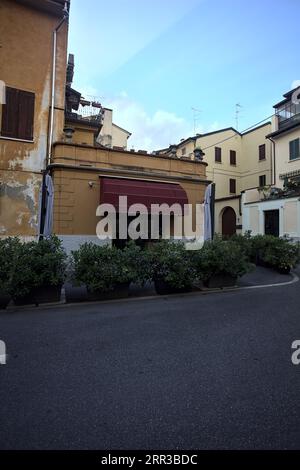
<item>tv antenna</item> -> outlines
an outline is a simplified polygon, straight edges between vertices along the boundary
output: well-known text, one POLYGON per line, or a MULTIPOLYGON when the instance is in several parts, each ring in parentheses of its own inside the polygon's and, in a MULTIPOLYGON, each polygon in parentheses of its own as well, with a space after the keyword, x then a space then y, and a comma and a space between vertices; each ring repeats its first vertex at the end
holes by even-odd
POLYGON ((240 110, 242 107, 243 106, 239 104, 241 103, 236 103, 235 108, 235 116, 236 126, 236 130, 238 130, 239 126, 239 118, 240 110))
POLYGON ((201 114, 202 110, 192 107, 191 108, 193 112, 193 116, 194 130, 194 135, 196 135, 196 131, 197 125, 199 121, 200 117, 200 112, 201 114))

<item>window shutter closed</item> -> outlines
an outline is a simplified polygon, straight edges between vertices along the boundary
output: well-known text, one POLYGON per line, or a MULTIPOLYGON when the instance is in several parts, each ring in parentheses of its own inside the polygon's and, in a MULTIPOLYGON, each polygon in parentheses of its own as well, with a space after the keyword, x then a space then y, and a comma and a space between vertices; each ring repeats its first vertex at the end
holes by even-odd
POLYGON ((12 138, 16 136, 18 132, 18 108, 19 90, 10 87, 6 87, 6 104, 2 108, 2 121, 1 134, 6 137, 10 137, 12 138))
POLYGON ((296 139, 295 139, 289 142, 290 152, 290 160, 292 160, 300 157, 299 139, 300 138, 296 139))
POLYGON ((34 112, 34 107, 35 95, 32 93, 24 91, 19 91, 19 109, 18 116, 19 114, 18 125, 18 135, 20 139, 29 140, 33 140, 33 134, 34 112))

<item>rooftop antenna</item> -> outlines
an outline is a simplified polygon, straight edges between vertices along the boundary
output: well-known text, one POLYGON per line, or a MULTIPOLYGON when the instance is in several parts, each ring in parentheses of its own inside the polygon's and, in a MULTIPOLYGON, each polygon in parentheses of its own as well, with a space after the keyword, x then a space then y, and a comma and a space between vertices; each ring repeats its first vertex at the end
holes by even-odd
POLYGON ((197 124, 199 120, 200 116, 200 114, 202 111, 202 110, 192 107, 191 108, 193 112, 194 131, 194 135, 196 134, 196 130, 197 124))
POLYGON ((235 112, 236 129, 237 131, 239 127, 239 119, 240 109, 243 107, 239 104, 241 103, 236 103, 235 108, 236 109, 235 112))

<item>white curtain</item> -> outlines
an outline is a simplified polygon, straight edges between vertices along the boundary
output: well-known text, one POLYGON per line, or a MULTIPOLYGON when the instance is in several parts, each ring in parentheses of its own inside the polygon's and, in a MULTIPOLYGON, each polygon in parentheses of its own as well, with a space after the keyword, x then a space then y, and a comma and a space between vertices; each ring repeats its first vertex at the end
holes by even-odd
POLYGON ((209 185, 208 185, 205 192, 204 205, 204 241, 213 239, 212 238, 212 230, 211 209, 211 204, 212 188, 212 184, 211 184, 209 185))

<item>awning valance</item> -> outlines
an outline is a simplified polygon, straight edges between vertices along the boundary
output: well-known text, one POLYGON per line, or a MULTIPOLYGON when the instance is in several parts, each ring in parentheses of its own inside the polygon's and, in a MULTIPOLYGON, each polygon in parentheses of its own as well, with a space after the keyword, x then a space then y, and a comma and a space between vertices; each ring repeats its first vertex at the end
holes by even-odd
POLYGON ((108 203, 113 205, 118 212, 119 206, 119 196, 127 196, 127 203, 128 207, 137 203, 145 205, 148 211, 151 212, 151 204, 158 204, 160 205, 164 203, 170 206, 174 204, 179 204, 183 210, 185 204, 188 204, 188 199, 185 190, 178 184, 157 182, 141 180, 117 178, 101 177, 100 186, 100 203, 108 203))

